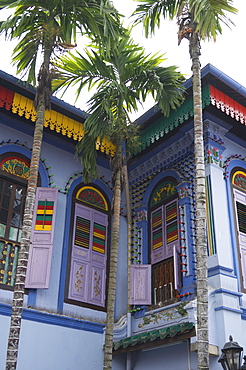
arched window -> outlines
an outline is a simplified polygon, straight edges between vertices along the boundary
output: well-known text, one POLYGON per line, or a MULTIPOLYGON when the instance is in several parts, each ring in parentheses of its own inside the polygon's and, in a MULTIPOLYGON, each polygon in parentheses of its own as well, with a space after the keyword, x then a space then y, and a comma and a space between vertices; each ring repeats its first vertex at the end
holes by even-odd
POLYGON ((180 289, 180 263, 179 256, 180 244, 179 239, 178 206, 178 196, 176 188, 176 181, 172 178, 165 178, 156 186, 151 195, 149 205, 149 240, 150 262, 152 266, 152 303, 156 305, 171 303, 171 301, 175 300, 177 293, 180 289))
POLYGON ((70 243, 69 274, 69 279, 67 289, 67 297, 65 301, 69 303, 77 304, 99 309, 105 309, 106 291, 106 274, 108 247, 108 234, 109 212, 108 201, 105 194, 100 189, 94 185, 90 186, 85 185, 75 188, 73 195, 72 210, 73 218, 71 223, 70 238, 70 243))
POLYGON ((29 174, 29 159, 18 153, 6 153, 0 156, 0 284, 10 287, 14 285, 15 276, 18 257, 19 241, 20 243, 25 199, 26 195, 27 181, 29 174))
POLYGON ((241 274, 242 290, 246 293, 246 171, 240 168, 236 168, 233 173, 231 179, 235 205, 235 213, 236 217, 237 235, 238 247, 239 251, 241 264, 240 265, 241 274))

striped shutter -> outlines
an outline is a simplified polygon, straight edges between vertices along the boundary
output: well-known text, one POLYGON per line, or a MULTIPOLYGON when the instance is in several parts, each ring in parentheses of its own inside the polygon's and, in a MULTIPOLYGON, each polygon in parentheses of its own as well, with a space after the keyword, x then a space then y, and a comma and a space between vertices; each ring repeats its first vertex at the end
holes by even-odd
POLYGON ((105 303, 106 276, 107 244, 107 234, 108 216, 105 214, 77 203, 76 202, 73 234, 73 240, 71 256, 71 264, 68 297, 69 299, 92 304, 104 307, 105 303))
POLYGON ((246 289, 246 194, 237 190, 234 189, 234 194, 236 206, 237 221, 238 235, 239 247, 241 259, 241 267, 243 283, 244 289, 246 289))
POLYGON ((165 241, 166 245, 165 252, 165 258, 169 258, 169 257, 173 256, 173 252, 174 250, 173 248, 174 244, 177 248, 179 246, 179 242, 178 223, 178 207, 177 200, 175 200, 165 205, 165 241))
POLYGON ((151 305, 151 265, 131 265, 130 268, 130 300, 129 304, 134 305, 151 305))
POLYGON ((151 212, 151 263, 153 264, 158 262, 164 259, 164 243, 163 226, 164 222, 163 213, 163 207, 161 207, 151 212))
POLYGON ((35 204, 34 208, 33 225, 27 270, 26 283, 26 288, 48 288, 50 274, 52 255, 53 241, 55 221, 57 200, 58 190, 53 188, 46 188, 41 187, 37 188, 35 204))

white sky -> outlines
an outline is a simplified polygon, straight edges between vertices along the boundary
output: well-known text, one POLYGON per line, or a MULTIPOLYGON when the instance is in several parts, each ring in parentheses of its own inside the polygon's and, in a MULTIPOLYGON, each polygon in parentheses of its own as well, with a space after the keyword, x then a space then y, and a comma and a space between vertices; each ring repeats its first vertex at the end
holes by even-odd
MULTIPOLYGON (((232 15, 231 18, 234 22, 236 26, 231 29, 223 25, 223 34, 218 36, 215 44, 213 41, 207 42, 201 42, 201 56, 200 60, 202 67, 209 63, 213 64, 217 68, 241 84, 246 87, 246 74, 245 70, 246 58, 246 40, 245 24, 246 4, 246 0, 234 0, 234 6, 240 11, 236 16, 232 15)), ((161 28, 157 30, 155 35, 148 39, 143 36, 143 26, 139 25, 133 29, 133 37, 136 42, 145 47, 147 53, 153 53, 158 52, 165 53, 166 60, 162 66, 177 65, 180 71, 185 74, 188 79, 191 75, 191 63, 188 48, 188 40, 182 40, 181 45, 177 46, 177 26, 175 21, 164 21, 163 19, 161 28)), ((13 48, 12 43, 5 41, 3 36, 0 37, 1 53, 0 69, 15 76, 15 69, 11 64, 11 53, 13 48)), ((115 7, 123 14, 130 16, 135 9, 137 4, 134 0, 113 0, 115 7)), ((75 105, 81 109, 86 110, 86 101, 88 98, 88 94, 85 90, 85 97, 81 97, 75 105)), ((136 116, 139 116, 154 104, 150 101, 144 105, 144 109, 140 109, 136 116)), ((63 99, 72 104, 74 104, 73 94, 65 95, 63 99)), ((126 24, 130 23, 126 19, 126 24)))

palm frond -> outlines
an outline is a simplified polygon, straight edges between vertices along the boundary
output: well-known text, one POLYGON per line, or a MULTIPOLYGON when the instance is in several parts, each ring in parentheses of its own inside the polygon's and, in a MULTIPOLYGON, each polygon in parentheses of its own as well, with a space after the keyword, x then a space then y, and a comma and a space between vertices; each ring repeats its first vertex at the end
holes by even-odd
POLYGON ((146 38, 147 37, 155 32, 156 27, 159 28, 162 16, 165 20, 167 18, 172 19, 175 17, 177 9, 181 0, 138 0, 139 4, 136 9, 132 15, 135 19, 134 24, 144 23, 143 24, 146 38))
POLYGON ((216 39, 217 34, 222 33, 222 23, 229 27, 234 24, 228 17, 229 14, 237 14, 237 9, 232 6, 233 1, 229 0, 207 0, 193 1, 189 0, 189 8, 192 15, 193 20, 196 24, 196 31, 202 39, 206 38, 210 39, 211 38, 216 39))
POLYGON ((89 106, 88 111, 89 115, 84 124, 85 134, 77 148, 77 153, 81 153, 83 166, 89 174, 92 168, 87 166, 87 160, 92 159, 89 153, 92 149, 88 144, 89 137, 94 143, 98 138, 102 142, 106 137, 112 142, 116 144, 124 140, 131 139, 133 132, 128 114, 133 111, 137 111, 139 102, 144 102, 149 94, 153 96, 165 115, 169 115, 170 109, 177 107, 183 101, 183 92, 182 85, 184 78, 174 66, 165 68, 160 66, 164 59, 163 55, 158 54, 152 55, 146 55, 143 48, 135 44, 128 34, 118 38, 116 46, 111 48, 110 54, 105 50, 102 54, 101 49, 93 47, 87 49, 85 55, 79 53, 66 55, 61 61, 55 64, 60 74, 54 84, 55 88, 67 87, 73 85, 78 85, 77 93, 80 94, 83 88, 87 85, 88 89, 97 84, 97 90, 88 102, 89 106))

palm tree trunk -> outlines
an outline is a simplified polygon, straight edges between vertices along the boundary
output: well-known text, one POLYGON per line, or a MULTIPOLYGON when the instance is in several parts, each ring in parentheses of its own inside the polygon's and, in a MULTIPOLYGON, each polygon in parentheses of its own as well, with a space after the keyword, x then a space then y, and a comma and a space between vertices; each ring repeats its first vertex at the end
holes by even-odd
MULTIPOLYGON (((111 370, 112 368, 112 357, 113 335, 114 313, 116 286, 117 265, 118 261, 118 250, 119 236, 120 216, 121 194, 121 189, 122 167, 118 167, 115 176, 114 192, 113 213, 112 234, 109 273, 108 289, 107 306, 107 312, 106 329, 105 336, 104 359, 104 369, 111 370)), ((122 161, 122 148, 121 144, 117 145, 116 160, 122 161)))
POLYGON ((206 212, 205 179, 204 152, 203 135, 202 103, 201 92, 201 76, 199 56, 200 56, 200 44, 198 35, 194 32, 190 40, 190 53, 192 61, 193 83, 194 120, 194 140, 195 162, 195 182, 196 204, 196 255, 197 289, 197 340, 198 362, 198 370, 209 370, 209 353, 208 349, 209 345, 208 324, 208 289, 207 266, 206 212))
MULTIPOLYGON (((30 166, 30 175, 29 175, 23 220, 22 234, 19 251, 14 290, 12 306, 12 310, 9 334, 6 361, 6 370, 15 370, 17 366, 18 351, 19 345, 21 325, 24 298, 26 275, 32 227, 33 215, 37 183, 43 133, 44 115, 45 115, 46 103, 45 91, 38 93, 37 112, 37 119, 35 125, 32 150, 32 154, 30 166)), ((44 55, 44 65, 49 69, 50 55, 50 50, 48 50, 44 55)))

